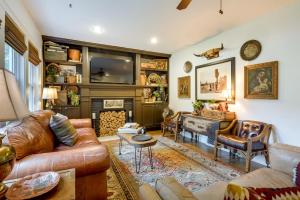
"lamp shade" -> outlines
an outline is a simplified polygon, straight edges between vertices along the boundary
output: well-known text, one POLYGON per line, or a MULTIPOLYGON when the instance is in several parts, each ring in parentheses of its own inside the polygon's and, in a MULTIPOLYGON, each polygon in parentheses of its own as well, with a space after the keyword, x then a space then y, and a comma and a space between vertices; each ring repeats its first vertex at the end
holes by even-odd
POLYGON ((42 98, 45 99, 52 99, 50 100, 54 99, 57 99, 58 97, 56 88, 43 88, 43 93, 42 98))
POLYGON ((28 108, 27 107, 21 95, 21 93, 14 75, 10 72, 6 70, 2 69, 0 69, 0 100, 1 104, 0 109, 0 121, 11 121, 21 119, 27 115, 29 114, 28 108))

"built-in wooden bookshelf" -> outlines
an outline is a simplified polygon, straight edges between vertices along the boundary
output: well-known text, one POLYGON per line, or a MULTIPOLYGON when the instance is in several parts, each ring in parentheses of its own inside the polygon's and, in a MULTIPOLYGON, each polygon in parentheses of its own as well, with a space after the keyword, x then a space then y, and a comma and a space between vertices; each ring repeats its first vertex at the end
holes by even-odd
POLYGON ((72 106, 68 101, 68 105, 58 105, 54 107, 54 111, 61 112, 71 118, 92 118, 92 111, 91 107, 92 103, 92 99, 98 98, 103 99, 127 99, 131 98, 133 101, 133 120, 148 128, 159 127, 162 120, 162 111, 168 104, 168 99, 167 99, 169 91, 168 83, 169 75, 169 54, 119 47, 93 43, 67 39, 48 36, 43 36, 43 41, 49 41, 72 48, 80 50, 81 54, 81 60, 78 62, 70 62, 69 59, 62 60, 52 59, 47 59, 44 54, 44 87, 54 86, 59 86, 66 89, 76 87, 78 88, 78 93, 80 96, 80 106, 72 106), (90 60, 91 52, 100 52, 106 54, 131 56, 134 61, 134 75, 135 79, 134 84, 113 84, 91 83, 90 80, 90 60), (76 72, 82 75, 82 83, 54 82, 47 81, 46 65, 53 63, 60 65, 76 66, 76 72), (151 90, 151 92, 159 90, 162 88, 164 92, 166 101, 147 101, 144 95, 144 89, 151 90), (143 84, 141 78, 141 74, 145 74, 147 78, 151 74, 156 74, 160 77, 165 76, 165 83, 159 83, 143 84), (151 67, 145 67, 142 63, 146 60, 153 62, 158 61, 166 63, 166 67, 152 65, 151 67))

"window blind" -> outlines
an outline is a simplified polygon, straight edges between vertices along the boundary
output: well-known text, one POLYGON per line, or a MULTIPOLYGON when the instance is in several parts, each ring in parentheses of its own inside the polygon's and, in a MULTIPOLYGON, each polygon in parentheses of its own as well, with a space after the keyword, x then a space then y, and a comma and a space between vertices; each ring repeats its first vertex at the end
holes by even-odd
POLYGON ((5 42, 9 44, 12 47, 18 52, 22 55, 26 52, 27 48, 26 44, 25 43, 25 37, 24 35, 15 24, 12 19, 8 16, 6 14, 5 19, 5 42))
POLYGON ((35 66, 36 66, 42 61, 39 59, 39 55, 38 51, 31 42, 28 43, 29 55, 29 62, 30 62, 35 66))

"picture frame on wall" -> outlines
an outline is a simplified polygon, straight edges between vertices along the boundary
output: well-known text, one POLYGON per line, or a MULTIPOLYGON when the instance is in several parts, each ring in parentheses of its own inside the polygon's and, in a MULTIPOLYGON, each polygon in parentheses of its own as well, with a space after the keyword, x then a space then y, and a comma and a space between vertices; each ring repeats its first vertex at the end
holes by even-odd
POLYGON ((124 100, 120 99, 113 99, 111 100, 104 100, 103 104, 103 108, 106 109, 123 109, 124 107, 124 100))
POLYGON ((230 58, 214 62, 202 65, 196 66, 195 71, 196 97, 195 95, 196 100, 204 100, 225 101, 226 99, 230 99, 230 103, 234 103, 235 99, 235 57, 230 58), (224 91, 230 91, 230 97, 224 97, 224 91))
POLYGON ((191 98, 191 77, 189 76, 185 76, 183 77, 179 77, 178 80, 178 98, 191 98))
POLYGON ((271 62, 267 62, 258 64, 250 65, 244 67, 244 98, 249 99, 278 99, 278 61, 273 61, 271 62))

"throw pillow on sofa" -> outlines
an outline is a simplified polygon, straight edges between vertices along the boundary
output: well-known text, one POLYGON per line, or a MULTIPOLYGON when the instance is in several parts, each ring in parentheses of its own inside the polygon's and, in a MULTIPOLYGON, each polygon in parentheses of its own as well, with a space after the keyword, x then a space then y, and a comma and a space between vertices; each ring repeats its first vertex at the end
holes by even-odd
POLYGON ((261 188, 245 187, 229 183, 227 187, 224 198, 224 200, 274 200, 272 199, 281 200, 288 200, 286 199, 295 200, 300 200, 300 187, 275 188, 261 188))
POLYGON ((61 114, 57 113, 57 114, 51 116, 50 123, 50 127, 56 136, 59 141, 64 144, 69 146, 73 146, 76 142, 78 138, 78 135, 76 130, 71 123, 67 117, 61 114))

